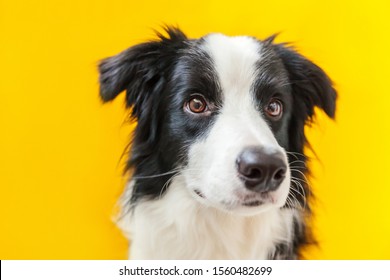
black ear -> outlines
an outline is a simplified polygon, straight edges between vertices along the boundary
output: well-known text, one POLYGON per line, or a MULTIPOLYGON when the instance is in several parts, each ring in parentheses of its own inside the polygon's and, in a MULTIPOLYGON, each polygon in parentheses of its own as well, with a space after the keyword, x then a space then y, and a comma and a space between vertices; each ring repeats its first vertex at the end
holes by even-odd
POLYGON ((274 46, 277 53, 281 59, 288 73, 293 93, 294 103, 301 103, 299 104, 294 104, 296 108, 301 108, 306 114, 306 118, 311 118, 314 113, 314 107, 316 106, 322 109, 329 117, 334 118, 336 106, 335 108, 337 94, 330 79, 322 69, 315 64, 284 44, 276 44, 274 46))
POLYGON ((166 27, 167 36, 157 33, 158 40, 140 44, 130 48, 115 56, 102 60, 99 65, 100 79, 100 96, 104 102, 111 101, 122 91, 126 90, 126 106, 133 107, 132 115, 138 118, 140 113, 150 96, 161 91, 163 86, 165 77, 169 70, 178 51, 187 38, 179 29, 166 27))
MULTIPOLYGON (((288 148, 289 152, 296 153, 290 159, 295 158, 299 160, 302 166, 298 167, 301 172, 307 172, 306 166, 303 163, 308 159, 304 155, 304 146, 311 147, 306 138, 304 128, 306 123, 312 121, 315 107, 321 108, 329 117, 334 118, 335 116, 337 94, 330 79, 322 69, 315 64, 284 44, 274 44, 273 46, 283 63, 286 70, 287 70, 292 91, 293 103, 292 115, 290 120, 289 131, 289 143, 288 148)), ((292 175, 300 179, 301 175, 294 171, 292 175)))

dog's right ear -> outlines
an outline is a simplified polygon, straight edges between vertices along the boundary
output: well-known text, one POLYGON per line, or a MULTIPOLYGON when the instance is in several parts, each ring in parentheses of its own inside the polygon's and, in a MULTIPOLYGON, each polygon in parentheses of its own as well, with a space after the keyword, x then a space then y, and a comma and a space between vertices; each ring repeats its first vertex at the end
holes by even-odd
POLYGON ((147 102, 149 96, 156 94, 157 91, 161 91, 165 77, 165 73, 168 73, 170 67, 177 52, 187 39, 185 35, 177 28, 166 28, 167 36, 157 33, 158 40, 140 44, 130 48, 122 52, 115 56, 102 60, 99 65, 100 79, 100 96, 105 103, 112 100, 122 91, 126 90, 126 103, 127 107, 133 107, 133 116, 137 117, 144 103, 147 102))

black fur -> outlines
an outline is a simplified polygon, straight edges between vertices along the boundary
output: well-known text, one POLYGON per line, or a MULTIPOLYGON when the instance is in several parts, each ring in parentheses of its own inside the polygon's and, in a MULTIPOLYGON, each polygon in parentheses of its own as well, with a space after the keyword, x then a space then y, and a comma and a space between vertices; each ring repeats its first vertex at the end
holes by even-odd
MULTIPOLYGON (((212 60, 206 52, 200 47, 204 39, 189 40, 179 29, 167 28, 167 37, 158 33, 158 40, 137 45, 113 57, 103 60, 100 64, 100 95, 104 102, 111 101, 121 92, 126 90, 126 104, 131 110, 131 116, 138 121, 126 170, 133 170, 135 183, 130 204, 134 204, 140 199, 154 199, 164 194, 169 185, 169 180, 176 173, 172 170, 186 164, 188 144, 207 133, 217 113, 207 118, 193 118, 183 112, 183 104, 188 101, 192 93, 200 92, 207 94, 206 98, 218 105, 222 105, 221 90, 212 60), (166 174, 161 176, 153 175, 166 174)), ((269 120, 269 124, 278 142, 288 153, 292 174, 305 190, 306 198, 299 194, 300 190, 297 183, 291 182, 292 194, 309 213, 308 203, 310 191, 303 174, 307 173, 306 163, 307 159, 304 153, 304 146, 308 144, 304 132, 304 125, 312 120, 315 107, 319 107, 330 117, 334 118, 336 93, 329 78, 319 67, 284 44, 274 44, 273 37, 264 41, 262 51, 266 53, 266 58, 259 62, 259 77, 253 88, 261 109, 268 96, 277 95, 283 101, 285 110, 283 118, 277 121, 269 120)), ((292 250, 280 244, 271 258, 293 258, 297 256, 299 248, 308 241, 306 228, 295 220, 295 235, 294 246, 292 250)))
POLYGON ((200 41, 189 40, 179 29, 167 28, 168 37, 158 34, 159 40, 141 44, 128 49, 116 56, 103 60, 99 65, 101 86, 100 94, 104 102, 114 99, 121 91, 126 90, 126 99, 127 105, 132 111, 131 115, 138 123, 135 131, 129 160, 127 166, 127 170, 133 170, 134 177, 139 179, 135 181, 131 204, 141 198, 152 199, 162 195, 168 187, 167 182, 174 174, 172 170, 186 162, 186 150, 191 140, 205 132, 212 121, 213 117, 201 120, 190 119, 188 115, 183 113, 183 105, 189 98, 191 93, 198 92, 208 92, 210 100, 219 100, 220 90, 212 68, 212 63, 207 54, 199 48, 200 41), (158 174, 163 174, 168 172, 169 174, 161 176, 154 176, 158 174))

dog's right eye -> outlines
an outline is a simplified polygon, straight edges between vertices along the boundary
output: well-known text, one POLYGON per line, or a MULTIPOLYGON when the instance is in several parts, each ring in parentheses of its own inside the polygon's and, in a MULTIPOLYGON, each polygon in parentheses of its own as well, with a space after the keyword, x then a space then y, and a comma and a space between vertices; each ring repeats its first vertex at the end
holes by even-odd
POLYGON ((281 101, 277 99, 271 99, 271 100, 265 108, 265 111, 269 117, 273 118, 275 120, 279 120, 281 117, 283 113, 283 106, 281 101))
POLYGON ((184 104, 186 105, 184 106, 187 111, 194 114, 203 114, 209 112, 208 104, 203 96, 198 94, 196 95, 192 95, 190 100, 184 104))

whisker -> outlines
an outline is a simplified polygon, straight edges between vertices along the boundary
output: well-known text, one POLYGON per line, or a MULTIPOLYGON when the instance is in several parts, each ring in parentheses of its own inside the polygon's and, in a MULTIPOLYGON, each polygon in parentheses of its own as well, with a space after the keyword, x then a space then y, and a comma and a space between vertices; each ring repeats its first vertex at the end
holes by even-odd
POLYGON ((307 183, 308 181, 308 180, 305 174, 301 171, 294 168, 295 169, 290 169, 293 171, 297 172, 303 176, 303 177, 306 181, 307 183))
POLYGON ((308 192, 308 195, 311 196, 311 189, 309 181, 305 175, 305 174, 298 170, 294 170, 299 173, 303 176, 303 179, 292 176, 292 180, 295 180, 297 184, 298 182, 301 189, 302 189, 306 198, 307 198, 305 190, 309 191, 308 192), (307 187, 308 188, 304 188, 302 184, 302 183, 306 185, 307 187))
MULTIPOLYGON (((183 167, 178 167, 170 171, 164 173, 149 175, 141 176, 143 175, 137 176, 133 176, 130 178, 135 179, 144 179, 155 178, 159 177, 176 173, 183 171, 183 167)), ((200 171, 203 169, 191 169, 187 168, 184 170, 189 171, 200 171)))
POLYGON ((301 160, 295 160, 295 161, 288 163, 291 165, 295 163, 303 163, 304 166, 306 166, 306 162, 301 160))
POLYGON ((301 204, 300 204, 298 200, 293 193, 289 191, 289 195, 287 199, 288 205, 292 207, 292 208, 304 210, 304 209, 301 204))
POLYGON ((307 201, 306 194, 305 190, 301 183, 295 180, 292 180, 292 181, 298 188, 299 189, 290 188, 291 191, 295 191, 298 194, 303 198, 303 204, 304 202, 303 208, 305 209, 307 205, 307 201), (300 188, 302 191, 301 193, 299 190, 300 188))
POLYGON ((296 152, 292 152, 286 151, 287 154, 293 154, 291 155, 295 154, 293 155, 298 155, 302 156, 306 158, 306 155, 305 155, 301 153, 296 152))
POLYGON ((172 170, 164 173, 152 175, 144 176, 134 176, 130 178, 134 179, 146 179, 159 177, 172 174, 177 172, 180 170, 172 170))
POLYGON ((161 189, 159 196, 159 199, 161 199, 165 189, 167 189, 169 185, 172 181, 175 177, 176 178, 182 174, 177 173, 179 174, 176 174, 170 178, 170 179, 166 181, 161 189))
POLYGON ((304 183, 309 183, 304 179, 303 179, 292 176, 292 178, 290 178, 304 183))

